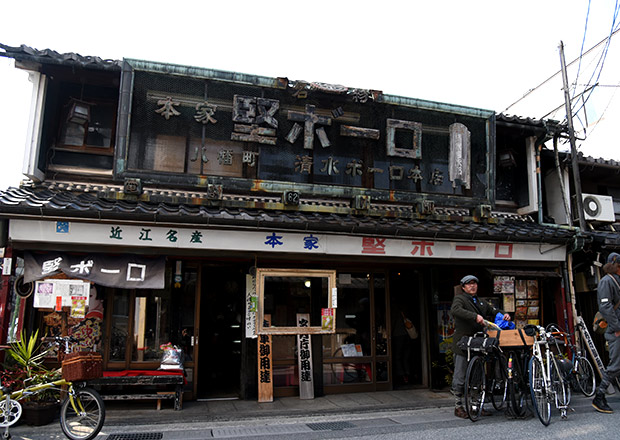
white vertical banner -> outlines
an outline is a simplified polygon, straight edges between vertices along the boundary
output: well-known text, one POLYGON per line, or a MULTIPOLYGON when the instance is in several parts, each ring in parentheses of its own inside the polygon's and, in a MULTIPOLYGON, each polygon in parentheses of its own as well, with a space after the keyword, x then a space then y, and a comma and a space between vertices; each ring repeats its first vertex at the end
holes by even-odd
MULTIPOLYGON (((297 337, 298 359, 299 383, 299 387, 300 399, 314 399, 313 367, 312 360, 312 352, 310 334, 299 334, 297 337)), ((298 327, 309 327, 309 314, 297 314, 296 317, 298 327)))
POLYGON ((256 289, 256 277, 249 274, 246 277, 246 309, 245 332, 246 338, 257 338, 256 328, 257 328, 256 321, 257 301, 258 301, 256 289))

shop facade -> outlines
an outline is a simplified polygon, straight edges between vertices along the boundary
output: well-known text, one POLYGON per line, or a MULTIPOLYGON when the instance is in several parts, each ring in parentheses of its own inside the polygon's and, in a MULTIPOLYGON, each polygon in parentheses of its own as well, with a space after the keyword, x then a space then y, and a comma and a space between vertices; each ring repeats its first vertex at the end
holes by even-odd
POLYGON ((5 256, 12 259, 5 277, 6 308, 2 320, 9 341, 21 328, 94 334, 89 347, 102 351, 106 370, 159 368, 161 346, 170 343, 184 349, 188 398, 256 398, 267 381, 276 395, 298 395, 302 383, 312 379, 313 394, 394 389, 401 386, 444 387, 442 364, 452 328, 447 311, 462 276, 473 273, 480 278, 483 295, 512 314, 519 325, 563 321, 567 307, 563 266, 574 231, 536 223, 526 214, 533 201, 532 161, 536 144, 546 139, 546 124, 498 124, 494 112, 387 95, 383 92, 131 60, 106 61, 60 56, 51 52, 2 47, 23 68, 31 69, 34 83, 31 135, 24 168, 32 181, 0 193, 0 210, 5 233, 5 256), (40 284, 77 286, 83 279, 91 286, 84 316, 65 320, 81 303, 52 304, 41 300, 40 284), (405 316, 416 328, 418 336, 412 339, 402 327, 405 316), (298 335, 308 335, 302 358, 298 335), (514 164, 502 161, 502 151, 510 151, 514 164), (271 341, 268 358, 264 356, 266 337, 271 341), (23 295, 15 289, 21 276, 23 295), (299 328, 300 315, 308 328, 299 328))

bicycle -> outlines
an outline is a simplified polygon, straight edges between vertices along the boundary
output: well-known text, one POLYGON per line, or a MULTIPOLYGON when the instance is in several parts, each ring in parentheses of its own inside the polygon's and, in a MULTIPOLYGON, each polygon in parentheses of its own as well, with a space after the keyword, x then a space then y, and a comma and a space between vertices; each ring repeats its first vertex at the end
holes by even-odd
POLYGON ((548 427, 551 416, 551 403, 552 399, 563 420, 567 417, 567 409, 570 402, 570 390, 567 386, 557 360, 551 350, 550 343, 555 340, 550 332, 546 331, 544 327, 531 325, 527 325, 524 330, 527 335, 535 338, 532 350, 532 356, 529 363, 529 382, 532 401, 536 413, 542 424, 548 427))
MULTIPOLYGON (((16 391, 11 391, 4 386, 0 386, 0 428, 5 428, 2 435, 5 440, 11 438, 9 427, 17 423, 22 414, 22 407, 19 401, 27 397, 49 389, 61 391, 66 387, 67 396, 61 405, 60 414, 60 425, 65 436, 72 440, 90 440, 97 436, 103 426, 105 419, 105 409, 103 401, 98 392, 85 386, 85 382, 71 382, 64 379, 60 379, 46 383, 28 386, 16 391)), ((56 343, 64 342, 68 352, 69 342, 75 342, 73 338, 67 337, 61 338, 57 336, 56 343)))
MULTIPOLYGON (((577 346, 573 342, 573 335, 563 331, 560 327, 555 324, 549 324, 546 331, 551 332, 554 337, 562 339, 563 344, 567 347, 570 352, 570 357, 566 359, 567 365, 567 373, 565 377, 573 389, 578 389, 587 397, 592 397, 596 390, 596 379, 593 366, 587 358, 577 346)), ((584 324, 578 323, 577 328, 584 324)))
POLYGON ((475 354, 469 361, 466 373, 464 391, 465 406, 469 419, 476 422, 482 413, 485 400, 488 393, 494 408, 498 411, 502 410, 506 401, 508 388, 507 361, 497 342, 486 344, 484 340, 489 341, 495 338, 489 338, 485 333, 477 333, 471 340, 475 341, 477 337, 481 341, 474 346, 465 348, 469 353, 474 352, 475 354))
POLYGON ((529 393, 529 383, 527 370, 529 362, 529 354, 527 350, 509 350, 507 357, 507 368, 508 386, 509 406, 508 411, 512 411, 512 415, 516 417, 523 418, 527 412, 527 396, 529 393))

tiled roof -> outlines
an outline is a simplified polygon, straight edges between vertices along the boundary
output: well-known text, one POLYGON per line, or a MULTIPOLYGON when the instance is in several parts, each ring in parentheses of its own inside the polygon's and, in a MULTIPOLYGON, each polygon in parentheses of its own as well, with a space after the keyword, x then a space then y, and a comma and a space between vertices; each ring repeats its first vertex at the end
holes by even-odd
POLYGON ((73 191, 35 187, 8 188, 0 193, 0 216, 9 218, 13 215, 34 216, 39 218, 88 219, 166 223, 260 228, 377 235, 382 236, 501 241, 565 244, 571 241, 574 233, 571 229, 539 225, 531 221, 517 220, 504 217, 499 221, 490 223, 480 222, 377 217, 329 212, 318 212, 238 208, 180 203, 155 203, 139 201, 113 200, 98 197, 96 192, 73 191))
POLYGON ((22 61, 25 60, 51 64, 60 64, 107 70, 121 70, 121 61, 117 60, 104 59, 94 56, 84 56, 74 53, 60 53, 50 49, 38 50, 25 45, 14 47, 0 43, 0 47, 4 52, 0 51, 0 55, 22 61))
POLYGON ((584 163, 589 164, 596 166, 604 166, 609 167, 620 168, 620 161, 612 160, 614 159, 595 158, 591 156, 584 156, 583 153, 578 153, 578 159, 580 163, 584 163))

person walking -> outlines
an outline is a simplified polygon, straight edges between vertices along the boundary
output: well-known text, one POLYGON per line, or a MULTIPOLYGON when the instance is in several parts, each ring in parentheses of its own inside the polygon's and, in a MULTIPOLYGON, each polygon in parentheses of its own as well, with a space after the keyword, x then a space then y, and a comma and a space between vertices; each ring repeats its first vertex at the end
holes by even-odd
MULTIPOLYGON (((461 278, 460 284, 463 293, 455 295, 450 311, 455 323, 452 348, 454 355, 454 370, 451 391, 455 397, 455 409, 454 413, 456 417, 467 418, 467 413, 463 406, 463 399, 467 361, 466 354, 457 346, 457 342, 464 336, 472 336, 476 333, 484 330, 484 320, 489 319, 493 321, 497 313, 504 313, 487 302, 482 300, 477 295, 479 279, 471 274, 461 278)), ((504 320, 511 320, 510 314, 504 314, 504 320)), ((483 409, 481 415, 491 415, 483 409)))
POLYGON ((612 252, 607 258, 607 262, 603 267, 603 271, 607 274, 600 279, 597 288, 597 298, 599 311, 607 323, 607 327, 604 336, 609 348, 609 363, 606 369, 602 373, 602 379, 596 390, 592 405, 596 411, 609 414, 613 413, 612 409, 608 404, 605 396, 605 392, 612 381, 620 376, 620 312, 619 308, 620 302, 620 254, 612 252))

